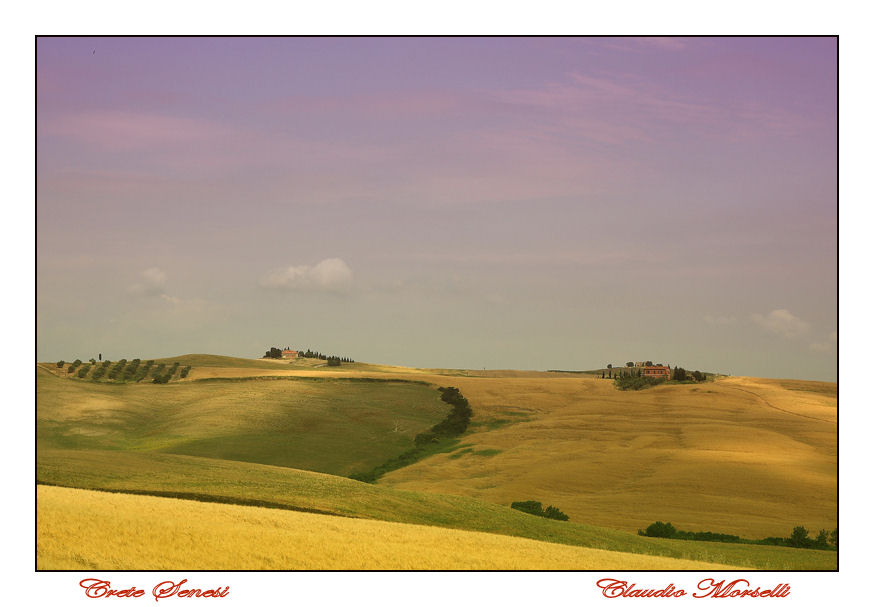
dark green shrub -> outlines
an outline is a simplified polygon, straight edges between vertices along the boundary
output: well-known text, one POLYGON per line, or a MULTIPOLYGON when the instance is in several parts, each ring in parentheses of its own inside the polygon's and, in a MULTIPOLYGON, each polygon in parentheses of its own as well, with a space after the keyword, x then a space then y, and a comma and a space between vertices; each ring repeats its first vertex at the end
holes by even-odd
POLYGON ((664 383, 666 379, 652 377, 628 375, 630 376, 615 377, 614 382, 615 387, 620 390, 640 390, 664 383))
POLYGON ((113 380, 117 379, 122 372, 124 368, 127 363, 127 359, 120 359, 112 368, 109 372, 108 377, 109 379, 113 380))
POLYGON ((185 367, 184 367, 180 373, 180 378, 186 378, 191 370, 191 366, 189 365, 185 367))
POLYGON ((61 360, 56 363, 57 368, 61 368, 65 365, 65 361, 63 360, 61 360))
POLYGON ((137 371, 141 361, 138 358, 131 361, 125 368, 122 374, 122 379, 125 381, 132 379, 137 371))
POLYGON ((111 363, 107 360, 98 366, 94 371, 92 375, 92 380, 97 380, 102 379, 111 363))
POLYGON ((657 521, 646 528, 644 535, 651 537, 669 538, 673 537, 678 532, 670 522, 666 523, 659 521, 657 521))
POLYGON ((791 547, 805 548, 809 548, 813 546, 813 540, 808 535, 808 531, 802 526, 795 526, 793 531, 787 542, 791 547))
POLYGON ((439 441, 437 435, 432 432, 422 432, 415 436, 414 443, 418 446, 422 446, 428 444, 435 443, 439 441))
POLYGON ((364 472, 354 473, 349 476, 350 479, 368 483, 374 483, 377 479, 376 473, 373 470, 368 472, 364 472))
POLYGON ((90 364, 82 366, 81 366, 78 371, 77 375, 79 378, 83 378, 87 375, 91 368, 90 364))
POLYGON ((148 374, 150 370, 154 363, 154 361, 149 360, 144 364, 139 367, 137 371, 133 377, 133 381, 138 382, 145 378, 148 374))
POLYGON ((527 501, 523 502, 513 502, 510 507, 533 515, 541 516, 543 513, 542 503, 538 501, 527 501))
POLYGON ((544 512, 544 517, 559 520, 569 520, 569 517, 557 508, 553 506, 548 506, 544 512))
POLYGON ((524 502, 512 502, 511 508, 519 510, 523 512, 537 516, 558 520, 568 521, 569 517, 554 506, 549 506, 544 510, 540 501, 526 501, 524 502))

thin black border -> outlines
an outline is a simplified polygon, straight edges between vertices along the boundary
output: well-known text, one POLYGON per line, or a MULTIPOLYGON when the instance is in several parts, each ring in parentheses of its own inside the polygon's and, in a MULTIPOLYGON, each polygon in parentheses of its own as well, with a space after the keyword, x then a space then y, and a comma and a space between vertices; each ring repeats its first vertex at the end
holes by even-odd
MULTIPOLYGON (((836 432, 837 436, 836 479, 836 521, 839 529, 840 515, 840 400, 839 396, 840 376, 840 296, 839 292, 840 276, 840 97, 840 34, 750 35, 739 34, 723 35, 620 34, 578 35, 469 35, 422 35, 398 34, 336 35, 328 34, 282 35, 261 34, 255 35, 182 35, 178 34, 168 35, 157 34, 141 35, 35 34, 34 39, 34 301, 34 354, 36 350, 38 333, 36 319, 38 304, 36 277, 38 273, 38 216, 37 207, 38 163, 38 41, 42 38, 208 38, 212 39, 245 38, 316 38, 327 39, 402 38, 411 39, 434 38, 448 39, 475 38, 485 39, 490 38, 509 39, 532 38, 592 39, 607 38, 751 38, 831 38, 835 40, 836 99, 835 120, 835 144, 837 245, 837 259, 836 276, 838 285, 836 326, 838 335, 836 342, 836 375, 837 397, 836 432)), ((474 570, 440 569, 290 569, 190 569, 182 570, 160 569, 77 570, 67 569, 38 569, 37 564, 37 455, 37 411, 36 404, 37 382, 34 378, 34 569, 35 573, 235 573, 347 573, 351 572, 372 573, 528 573, 700 573, 736 571, 729 569, 703 569, 697 570, 659 569, 648 570, 554 569, 478 569, 474 570)), ((752 570, 752 574, 767 573, 803 573, 836 574, 840 572, 840 550, 837 549, 835 570, 761 569, 752 570)))

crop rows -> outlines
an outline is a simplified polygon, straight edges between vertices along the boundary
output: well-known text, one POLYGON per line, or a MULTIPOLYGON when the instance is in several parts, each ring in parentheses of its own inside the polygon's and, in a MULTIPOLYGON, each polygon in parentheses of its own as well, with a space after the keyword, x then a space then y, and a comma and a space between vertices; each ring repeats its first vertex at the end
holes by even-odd
MULTIPOLYGON (((169 383, 179 371, 178 378, 182 379, 187 377, 192 367, 188 365, 180 369, 180 362, 175 362, 168 368, 165 363, 161 363, 156 366, 153 360, 143 362, 138 358, 129 361, 122 359, 113 364, 111 361, 107 360, 100 363, 92 359, 90 363, 83 364, 81 360, 77 359, 67 368, 67 375, 75 374, 76 378, 98 381, 106 379, 116 382, 140 382, 148 377, 152 377, 152 383, 169 383)), ((61 361, 60 370, 65 363, 61 361)))

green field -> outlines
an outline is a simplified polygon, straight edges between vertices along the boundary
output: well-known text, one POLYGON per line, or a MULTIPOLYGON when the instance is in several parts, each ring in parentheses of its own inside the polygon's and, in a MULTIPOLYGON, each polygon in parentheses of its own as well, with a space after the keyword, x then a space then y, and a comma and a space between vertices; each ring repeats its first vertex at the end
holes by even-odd
POLYGON ((778 547, 659 539, 573 522, 556 521, 530 515, 503 506, 465 497, 406 491, 359 482, 335 476, 272 466, 154 453, 114 453, 47 449, 38 452, 37 478, 39 483, 89 489, 96 489, 309 512, 493 533, 606 550, 693 560, 759 569, 835 569, 836 553, 832 551, 806 550, 778 547))
POLYGON ((277 465, 343 475, 377 465, 411 448, 415 435, 442 419, 449 409, 435 389, 420 383, 386 380, 288 378, 237 380, 209 380, 162 385, 142 384, 115 385, 62 379, 40 368, 37 374, 37 441, 40 448, 97 449, 162 452, 277 465))

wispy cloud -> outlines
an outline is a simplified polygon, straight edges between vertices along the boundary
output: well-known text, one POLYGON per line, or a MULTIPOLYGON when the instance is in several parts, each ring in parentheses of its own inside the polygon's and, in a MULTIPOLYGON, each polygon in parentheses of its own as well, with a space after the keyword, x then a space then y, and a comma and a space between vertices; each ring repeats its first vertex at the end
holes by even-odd
MULTIPOLYGON (((575 134, 603 143, 621 144, 631 141, 656 141, 672 135, 676 129, 693 129, 699 133, 732 139, 761 137, 762 133, 789 135, 809 127, 811 123, 802 117, 786 110, 750 102, 742 103, 702 98, 691 99, 663 86, 656 85, 638 77, 608 74, 569 73, 565 79, 534 88, 509 90, 498 93, 498 100, 508 106, 548 112, 553 120, 560 119, 560 125, 575 134)), ((675 45, 683 42, 667 39, 651 39, 650 45, 675 45)))
POLYGON ((153 113, 142 113, 119 110, 106 110, 59 114, 38 122, 38 135, 44 136, 64 137, 110 149, 127 149, 210 141, 225 138, 234 133, 229 127, 196 118, 182 117, 153 113))
POLYGON ((292 266, 282 269, 272 271, 263 277, 260 284, 264 288, 283 290, 316 291, 339 293, 348 291, 352 285, 353 274, 350 268, 341 258, 329 258, 323 260, 314 266, 302 265, 292 266))
POLYGON ((199 300, 187 300, 167 293, 167 274, 158 267, 151 267, 141 273, 139 281, 126 288, 129 295, 146 300, 164 302, 173 310, 188 309, 202 307, 206 302, 199 300))
POLYGON ((166 284, 166 273, 157 267, 151 267, 142 272, 140 281, 128 287, 128 293, 138 296, 149 297, 166 296, 165 290, 166 284))
POLYGON ((809 324, 793 314, 787 309, 775 309, 766 315, 754 314, 751 317, 754 322, 768 331, 786 338, 793 338, 807 333, 809 329, 809 324))
POLYGON ((831 352, 833 348, 837 341, 837 331, 832 331, 826 340, 818 342, 814 342, 809 345, 809 350, 816 352, 831 352))

